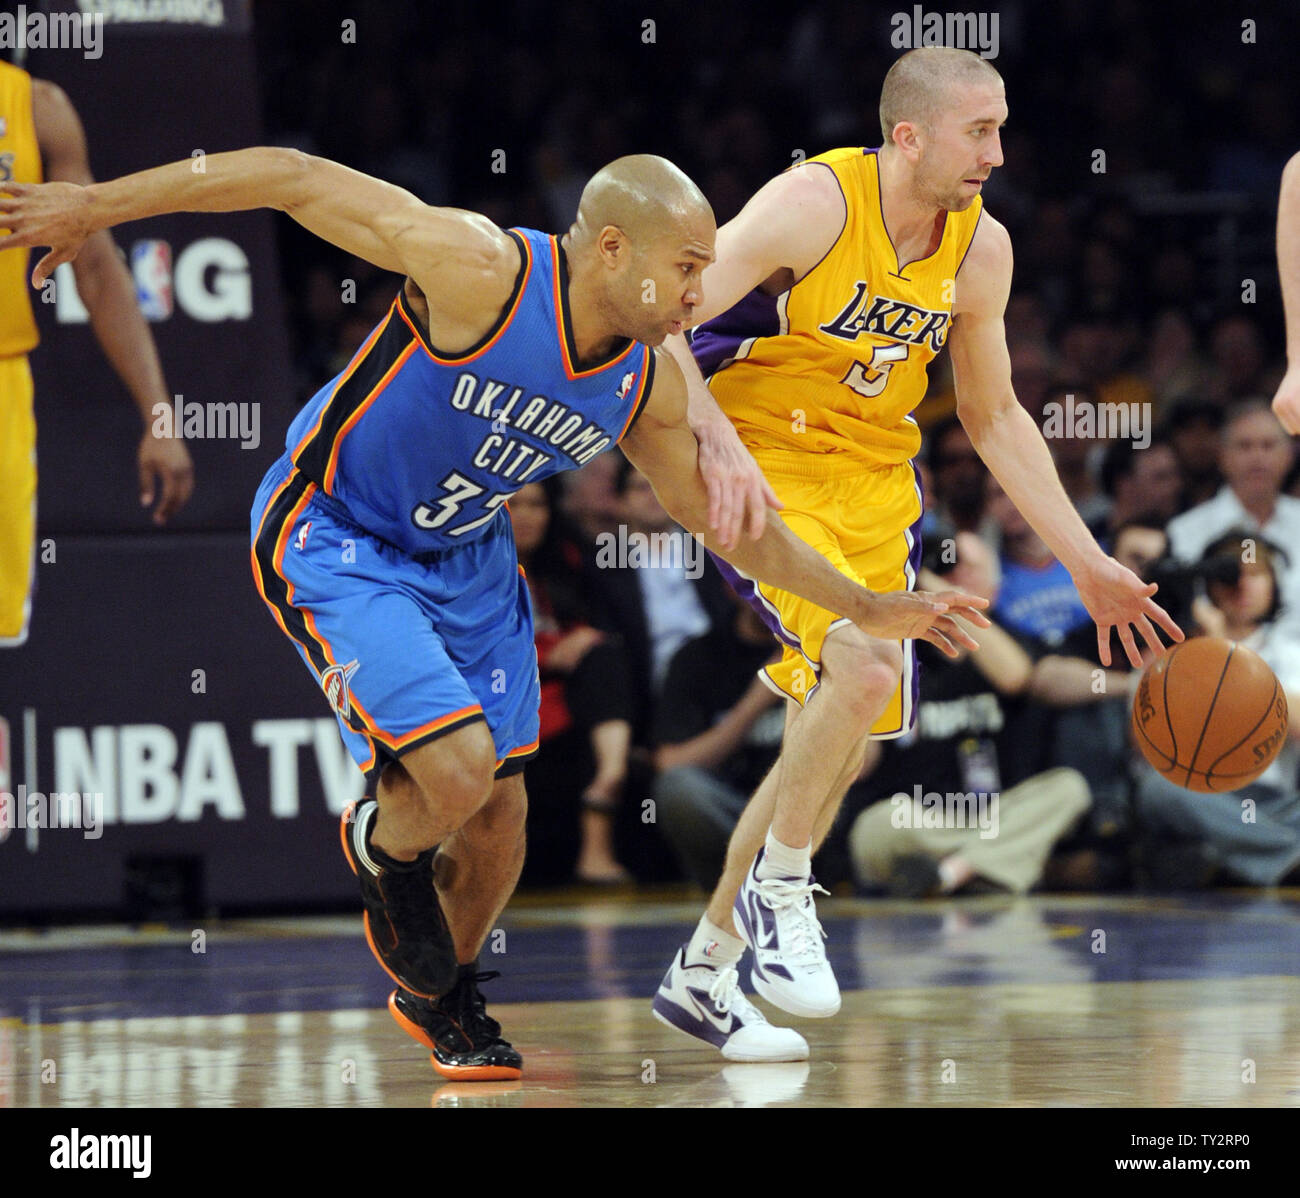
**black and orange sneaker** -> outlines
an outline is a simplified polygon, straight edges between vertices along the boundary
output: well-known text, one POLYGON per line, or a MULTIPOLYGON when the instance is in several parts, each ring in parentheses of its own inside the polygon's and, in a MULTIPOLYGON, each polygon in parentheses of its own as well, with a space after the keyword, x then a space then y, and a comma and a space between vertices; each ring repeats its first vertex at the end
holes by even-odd
POLYGON ((379 804, 369 799, 350 805, 343 813, 340 831, 344 854, 360 883, 365 911, 364 923, 367 942, 385 972, 402 987, 424 998, 435 998, 450 991, 457 984, 458 972, 455 947, 433 883, 433 859, 437 849, 429 849, 409 864, 391 860, 370 847, 367 837, 379 804))
POLYGON ((389 996, 389 1010, 403 1030, 431 1050, 431 1064, 440 1075, 456 1081, 502 1081, 520 1078, 523 1058, 502 1036, 499 1023, 486 1014, 485 1001, 478 989, 478 984, 500 976, 497 971, 479 972, 476 963, 461 966, 456 986, 439 999, 427 1001, 399 988, 389 996))

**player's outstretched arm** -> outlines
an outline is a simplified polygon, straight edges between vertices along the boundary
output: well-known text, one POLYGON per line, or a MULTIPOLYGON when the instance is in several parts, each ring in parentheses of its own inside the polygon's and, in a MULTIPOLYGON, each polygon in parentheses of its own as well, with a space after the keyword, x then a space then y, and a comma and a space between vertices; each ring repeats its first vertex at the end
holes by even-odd
POLYGON ((853 582, 797 537, 778 519, 768 520, 762 536, 727 550, 708 528, 708 495, 698 469, 698 443, 686 420, 685 382, 674 362, 661 352, 652 395, 636 424, 622 442, 625 453, 650 482, 666 511, 707 546, 749 577, 781 587, 849 619, 871 635, 885 639, 920 639, 930 641, 950 656, 956 656, 958 643, 971 650, 979 646, 952 618, 958 614, 981 628, 989 623, 981 611, 988 601, 962 592, 871 592, 853 582))
POLYGON ((1098 654, 1104 667, 1111 666, 1109 629, 1115 626, 1132 666, 1138 667, 1142 660, 1134 640, 1133 626, 1155 652, 1164 648, 1152 626, 1153 619, 1173 640, 1184 640, 1181 630, 1153 599, 1156 584, 1147 584, 1102 551, 1074 508, 1061 483, 1042 433, 1014 394, 1003 316, 1010 289, 1012 266, 1010 239, 1003 227, 985 214, 959 274, 950 345, 959 417, 978 453, 1028 522, 1071 573, 1081 599, 1098 626, 1098 654))
POLYGON ((1277 223, 1277 255, 1286 322, 1287 370, 1273 400, 1273 410, 1289 434, 1300 434, 1300 152, 1291 158, 1283 172, 1279 200, 1277 223))
MULTIPOLYGON (((825 255, 843 228, 846 217, 845 201, 831 169, 818 164, 793 169, 771 180, 753 196, 741 212, 718 231, 715 261, 703 272, 701 300, 691 316, 695 326, 727 310, 761 284, 775 279, 783 286, 806 273, 825 255)), ((733 546, 746 527, 751 538, 761 536, 768 507, 780 508, 779 501, 709 391, 683 335, 673 335, 664 343, 685 375, 688 395, 687 418, 700 446, 700 469, 709 493, 709 524, 726 548, 733 546)))
POLYGON ((0 246, 51 246, 32 274, 38 287, 57 264, 74 259, 86 238, 96 231, 130 221, 174 212, 230 212, 266 207, 281 210, 320 237, 385 269, 411 276, 424 293, 430 308, 430 331, 435 340, 450 347, 464 335, 467 344, 496 318, 517 272, 519 256, 515 242, 481 214, 428 206, 408 191, 333 162, 284 147, 256 147, 173 163, 82 188, 68 182, 37 185, 7 184, 0 196, 0 224, 13 230, 0 246))
MULTIPOLYGON (((136 464, 142 506, 157 504, 153 518, 160 526, 190 499, 194 483, 192 461, 182 441, 154 435, 159 406, 171 404, 154 340, 136 301, 135 284, 108 231, 91 233, 73 264, 78 292, 88 310, 91 328, 103 352, 132 397, 145 425, 137 451, 136 464)), ((93 183, 83 127, 75 108, 62 89, 47 81, 34 80, 32 94, 33 120, 46 179, 85 186, 93 183)))

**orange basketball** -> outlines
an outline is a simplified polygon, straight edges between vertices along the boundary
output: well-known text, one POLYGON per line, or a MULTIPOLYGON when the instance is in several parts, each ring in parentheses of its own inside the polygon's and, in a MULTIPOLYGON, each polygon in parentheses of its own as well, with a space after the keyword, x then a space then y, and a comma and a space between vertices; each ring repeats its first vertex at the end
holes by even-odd
POLYGON ((1256 780, 1274 760, 1287 738, 1288 708, 1285 694, 1272 671, 1255 652, 1234 641, 1216 637, 1196 637, 1176 646, 1146 669, 1135 696, 1132 717, 1135 738, 1145 757, 1166 779, 1197 792, 1228 792, 1256 780))

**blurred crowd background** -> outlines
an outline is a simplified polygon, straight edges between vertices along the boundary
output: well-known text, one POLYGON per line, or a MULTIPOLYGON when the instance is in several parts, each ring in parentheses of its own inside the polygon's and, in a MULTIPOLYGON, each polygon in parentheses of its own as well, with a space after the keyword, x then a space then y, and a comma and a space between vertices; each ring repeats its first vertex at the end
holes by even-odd
MULTIPOLYGON (((1300 146, 1300 84, 1279 4, 1239 14, 1218 7, 1012 0, 998 5, 998 56, 1011 114, 984 204, 1011 230, 1017 267, 1006 323, 1017 397, 1040 420, 1065 402, 1126 405, 1142 435, 1050 438, 1065 488, 1107 549, 1148 578, 1188 632, 1219 632, 1257 646, 1289 689, 1299 690, 1300 621, 1291 598, 1300 582, 1300 485, 1292 445, 1266 407, 1285 365, 1273 232, 1281 167, 1300 146)), ((254 5, 267 140, 324 155, 407 187, 428 202, 484 211, 500 224, 566 230, 589 174, 625 152, 663 153, 696 178, 724 223, 767 178, 799 159, 839 145, 879 145, 879 85, 893 58, 891 6, 833 0, 800 10, 736 4, 656 5, 520 2, 507 5, 395 3, 368 9, 353 42, 340 38, 350 5, 282 0, 254 5)), ((929 581, 957 583, 990 596, 999 636, 957 664, 922 649, 922 706, 916 734, 873 753, 815 867, 827 884, 910 896, 979 889, 1175 887, 1292 881, 1300 861, 1299 760, 1290 749, 1248 797, 1194 796, 1146 770, 1127 733, 1133 676, 1118 650, 1111 670, 1099 666, 1095 632, 1066 574, 980 463, 958 421, 946 357, 938 360, 921 409, 929 581), (1001 837, 922 835, 923 810, 891 799, 922 792, 999 792, 1005 799, 1001 837)), ((740 805, 777 755, 783 715, 754 672, 773 652, 766 629, 732 599, 712 568, 600 569, 596 538, 611 531, 672 531, 649 486, 612 453, 560 484, 525 487, 510 508, 534 593, 544 691, 542 756, 528 774, 532 809, 526 883, 652 881, 683 877, 710 885, 740 805)), ((284 223, 281 244, 300 401, 343 366, 393 299, 396 280, 284 223)))

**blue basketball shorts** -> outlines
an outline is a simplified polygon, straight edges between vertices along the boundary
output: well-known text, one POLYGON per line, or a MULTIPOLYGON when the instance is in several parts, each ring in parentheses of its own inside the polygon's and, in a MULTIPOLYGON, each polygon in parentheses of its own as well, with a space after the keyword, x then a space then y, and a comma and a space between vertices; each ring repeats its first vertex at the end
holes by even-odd
POLYGON ((346 746, 373 787, 384 766, 418 747, 478 720, 485 721, 496 745, 497 778, 519 773, 538 748, 540 692, 529 591, 517 560, 508 516, 502 515, 476 541, 415 558, 364 530, 350 520, 347 510, 295 470, 286 455, 271 468, 258 490, 251 517, 254 580, 278 625, 294 644, 334 709, 346 746))

